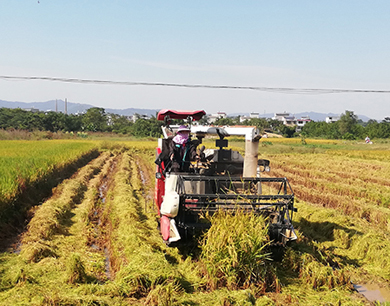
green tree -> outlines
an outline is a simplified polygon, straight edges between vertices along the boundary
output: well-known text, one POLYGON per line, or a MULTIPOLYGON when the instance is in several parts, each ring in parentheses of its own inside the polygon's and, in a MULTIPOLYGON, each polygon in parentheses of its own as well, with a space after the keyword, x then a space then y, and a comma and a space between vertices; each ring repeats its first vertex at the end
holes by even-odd
POLYGON ((233 124, 234 125, 242 125, 240 121, 240 116, 235 116, 237 117, 232 118, 233 124))
POLYGON ((269 128, 272 130, 277 133, 280 133, 281 129, 283 126, 283 122, 282 122, 278 120, 270 119, 268 120, 269 128))
POLYGON ((217 119, 216 119, 214 123, 215 125, 224 126, 228 126, 235 125, 234 120, 232 118, 228 117, 224 118, 222 117, 217 119))
POLYGON ((0 127, 5 129, 9 128, 29 130, 31 131, 37 129, 44 130, 44 113, 42 112, 33 113, 33 112, 23 110, 19 108, 13 109, 1 108, 0 115, 0 127))
POLYGON ((366 133, 371 139, 376 138, 389 138, 390 136, 390 120, 388 121, 383 120, 382 122, 378 123, 378 122, 374 120, 370 120, 365 130, 366 133))
POLYGON ((293 137, 295 133, 295 126, 289 126, 283 125, 280 129, 280 131, 284 137, 289 138, 293 137))
POLYGON ((337 122, 333 123, 327 123, 324 121, 314 122, 316 121, 312 121, 305 124, 305 125, 302 129, 302 130, 301 134, 305 137, 320 138, 333 139, 337 139, 341 138, 341 135, 339 131, 339 127, 337 122))
POLYGON ((43 119, 44 129, 47 131, 56 132, 62 130, 66 130, 66 117, 68 116, 62 113, 53 112, 49 112, 46 114, 44 114, 43 119))
POLYGON ((139 119, 132 125, 131 130, 132 135, 136 136, 137 137, 160 137, 162 134, 161 127, 163 123, 163 122, 159 121, 154 117, 150 118, 152 119, 139 119))
POLYGON ((93 107, 93 108, 88 109, 86 113, 82 116, 83 129, 89 131, 105 131, 107 128, 107 117, 104 108, 93 107))
POLYGON ((267 119, 263 118, 252 118, 250 119, 244 120, 242 124, 245 125, 251 126, 255 126, 262 132, 264 132, 265 129, 270 127, 269 121, 267 119))
POLYGON ((11 121, 10 123, 11 117, 10 109, 6 108, 0 108, 0 129, 6 129, 10 127, 11 121))
POLYGON ((126 116, 122 116, 115 114, 111 114, 112 118, 112 131, 116 133, 126 134, 130 132, 131 131, 131 127, 133 124, 126 116))
POLYGON ((65 117, 65 130, 70 132, 71 131, 81 131, 83 126, 82 120, 82 116, 78 115, 71 114, 66 116, 65 117))
POLYGON ((199 120, 199 124, 202 125, 207 125, 208 123, 209 116, 205 115, 199 120))
POLYGON ((338 121, 339 128, 341 135, 343 135, 347 133, 353 134, 354 130, 355 125, 356 126, 358 119, 358 118, 354 113, 353 111, 348 111, 346 110, 344 115, 343 113, 338 121))

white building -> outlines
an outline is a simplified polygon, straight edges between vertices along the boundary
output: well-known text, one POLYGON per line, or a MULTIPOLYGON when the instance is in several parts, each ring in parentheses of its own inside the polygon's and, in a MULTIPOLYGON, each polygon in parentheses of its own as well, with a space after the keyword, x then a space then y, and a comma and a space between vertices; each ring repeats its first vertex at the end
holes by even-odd
POLYGON ((246 120, 250 120, 251 118, 248 116, 240 116, 239 121, 240 119, 240 123, 242 123, 246 120))
POLYGON ((255 112, 252 112, 248 115, 250 116, 241 116, 239 117, 240 123, 242 123, 246 120, 254 119, 258 119, 259 117, 259 113, 255 112))
POLYGON ((271 119, 281 121, 284 125, 288 126, 292 126, 296 125, 296 120, 295 116, 289 114, 289 113, 283 112, 285 113, 275 113, 273 118, 271 119))
POLYGON ((287 126, 292 126, 296 125, 296 118, 293 116, 286 116, 288 117, 284 117, 282 120, 283 124, 287 126))
POLYGON ((306 123, 307 125, 307 123, 313 121, 308 117, 310 116, 303 116, 299 119, 296 119, 296 132, 301 132, 303 127, 304 127, 306 123))
POLYGON ((332 123, 337 122, 340 118, 340 116, 329 116, 325 118, 325 122, 328 123, 332 123))
POLYGON ((148 115, 138 114, 136 113, 131 116, 131 121, 135 123, 138 119, 147 119, 145 120, 149 119, 148 115))
POLYGON ((216 114, 212 114, 209 116, 208 117, 208 123, 210 124, 214 123, 217 119, 223 118, 227 118, 227 114, 224 112, 217 112, 216 114))
POLYGON ((289 126, 291 127, 296 126, 296 132, 300 132, 305 124, 306 124, 311 121, 313 121, 308 117, 310 116, 303 116, 299 119, 295 118, 295 116, 291 115, 289 113, 283 112, 285 113, 275 113, 274 117, 271 119, 281 121, 284 125, 289 126))
POLYGON ((290 114, 285 112, 283 113, 275 113, 273 118, 272 116, 272 118, 273 120, 284 121, 285 116, 286 117, 290 117, 290 114))
POLYGON ((25 108, 22 110, 33 112, 34 113, 39 112, 39 109, 33 108, 25 108))

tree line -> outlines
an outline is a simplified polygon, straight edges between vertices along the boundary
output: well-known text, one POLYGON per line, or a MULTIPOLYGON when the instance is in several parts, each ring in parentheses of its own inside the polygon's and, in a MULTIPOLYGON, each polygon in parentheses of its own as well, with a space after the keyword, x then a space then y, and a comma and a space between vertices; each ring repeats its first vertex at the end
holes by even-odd
MULTIPOLYGON (((110 113, 106 113, 104 108, 100 108, 94 107, 87 110, 84 114, 78 115, 60 113, 54 112, 33 112, 20 109, 0 108, 0 129, 10 130, 10 129, 34 131, 35 130, 55 132, 61 131, 66 132, 111 132, 131 135, 137 137, 160 137, 162 122, 157 120, 155 116, 146 119, 139 115, 137 120, 133 122, 126 116, 119 115, 110 113)), ((267 118, 251 118, 241 122, 239 116, 235 117, 219 118, 213 123, 216 125, 242 125, 257 126, 262 132, 272 132, 277 133, 289 138, 302 136, 313 138, 340 139, 363 139, 367 136, 371 138, 390 138, 390 117, 386 117, 382 122, 371 120, 364 122, 357 117, 353 111, 345 111, 337 122, 331 123, 327 123, 323 121, 314 122, 310 122, 305 125, 299 134, 294 126, 286 126, 280 121, 267 118)), ((207 115, 200 120, 199 124, 207 124, 207 115)), ((174 123, 179 124, 184 122, 176 120, 174 123)))
POLYGON ((61 113, 52 111, 48 112, 44 112, 40 111, 36 112, 27 111, 19 108, 12 109, 8 108, 0 108, 0 129, 10 130, 8 129, 35 131, 33 130, 56 132, 111 132, 132 135, 138 137, 159 137, 161 134, 161 128, 162 122, 158 121, 155 117, 149 119, 145 119, 138 115, 139 119, 134 122, 128 119, 128 117, 110 113, 106 113, 104 108, 99 108, 95 107, 89 109, 83 114, 78 115, 61 113))
POLYGON ((215 124, 220 125, 247 125, 256 126, 262 131, 272 131, 282 135, 287 138, 304 136, 302 137, 333 139, 343 139, 350 140, 365 139, 367 136, 372 139, 375 138, 390 138, 390 117, 386 117, 381 123, 371 119, 367 122, 364 122, 355 115, 353 111, 346 110, 340 117, 338 121, 332 123, 328 123, 324 121, 312 121, 305 124, 301 131, 297 132, 295 126, 285 126, 281 121, 264 118, 252 118, 240 123, 239 117, 233 118, 221 118, 216 121, 215 124))
POLYGON ((313 121, 306 124, 303 128, 301 134, 306 137, 314 138, 337 139, 344 139, 348 140, 363 139, 367 137, 372 138, 390 138, 390 117, 386 117, 382 122, 378 122, 375 120, 370 119, 368 122, 364 122, 355 115, 353 111, 345 111, 345 113, 341 115, 339 120, 333 123, 319 122, 315 122, 313 121))

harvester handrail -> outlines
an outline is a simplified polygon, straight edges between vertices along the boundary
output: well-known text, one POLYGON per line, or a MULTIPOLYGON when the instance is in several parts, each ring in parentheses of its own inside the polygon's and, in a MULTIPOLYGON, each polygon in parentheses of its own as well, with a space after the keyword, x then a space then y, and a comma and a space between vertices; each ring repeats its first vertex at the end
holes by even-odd
POLYGON ((281 192, 283 187, 284 195, 295 195, 286 177, 275 178, 271 177, 247 177, 233 176, 229 177, 219 176, 211 176, 195 175, 189 174, 187 175, 183 174, 179 176, 178 181, 185 181, 196 182, 194 181, 203 182, 201 181, 208 182, 212 181, 217 182, 222 182, 231 183, 235 182, 248 183, 248 182, 253 183, 282 183, 279 190, 277 196, 281 196, 280 192, 281 192))
MULTIPOLYGON (((292 195, 261 195, 231 194, 221 193, 211 194, 207 194, 201 193, 203 194, 186 194, 186 197, 191 199, 192 198, 201 198, 216 199, 216 198, 229 200, 242 199, 250 199, 269 200, 277 200, 281 199, 290 200, 294 198, 294 196, 292 195)), ((179 191, 179 195, 184 193, 180 192, 179 191)))
POLYGON ((223 176, 206 176, 202 175, 186 174, 180 174, 179 177, 184 180, 193 180, 195 179, 200 181, 207 180, 231 181, 239 181, 246 182, 250 181, 261 182, 284 182, 288 181, 286 177, 252 177, 230 176, 227 177, 223 176))

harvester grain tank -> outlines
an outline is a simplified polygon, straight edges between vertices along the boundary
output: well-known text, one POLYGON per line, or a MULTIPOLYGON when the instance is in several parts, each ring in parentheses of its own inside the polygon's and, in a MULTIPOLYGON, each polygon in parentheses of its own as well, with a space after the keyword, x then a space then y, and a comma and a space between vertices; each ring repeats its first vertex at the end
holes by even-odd
POLYGON ((202 216, 207 213, 211 215, 222 209, 232 211, 240 210, 265 216, 269 223, 269 236, 274 245, 284 246, 297 238, 291 221, 294 210, 294 194, 287 178, 262 177, 261 172, 270 172, 270 161, 258 158, 259 141, 261 136, 257 127, 217 127, 194 124, 206 114, 203 110, 189 111, 164 110, 158 112, 157 119, 165 122, 162 128, 164 137, 158 140, 156 165, 157 163, 155 195, 155 202, 159 210, 160 224, 160 229, 163 239, 167 244, 188 238, 198 230, 206 229, 209 225, 202 216), (173 119, 187 120, 191 132, 193 145, 197 147, 197 159, 190 162, 187 172, 173 172, 170 167, 172 162, 169 149, 173 138, 180 126, 171 124, 173 119), (244 157, 237 151, 228 149, 228 136, 237 135, 245 136, 245 152, 244 157), (216 136, 216 149, 207 149, 202 145, 202 140, 209 135, 216 136))

